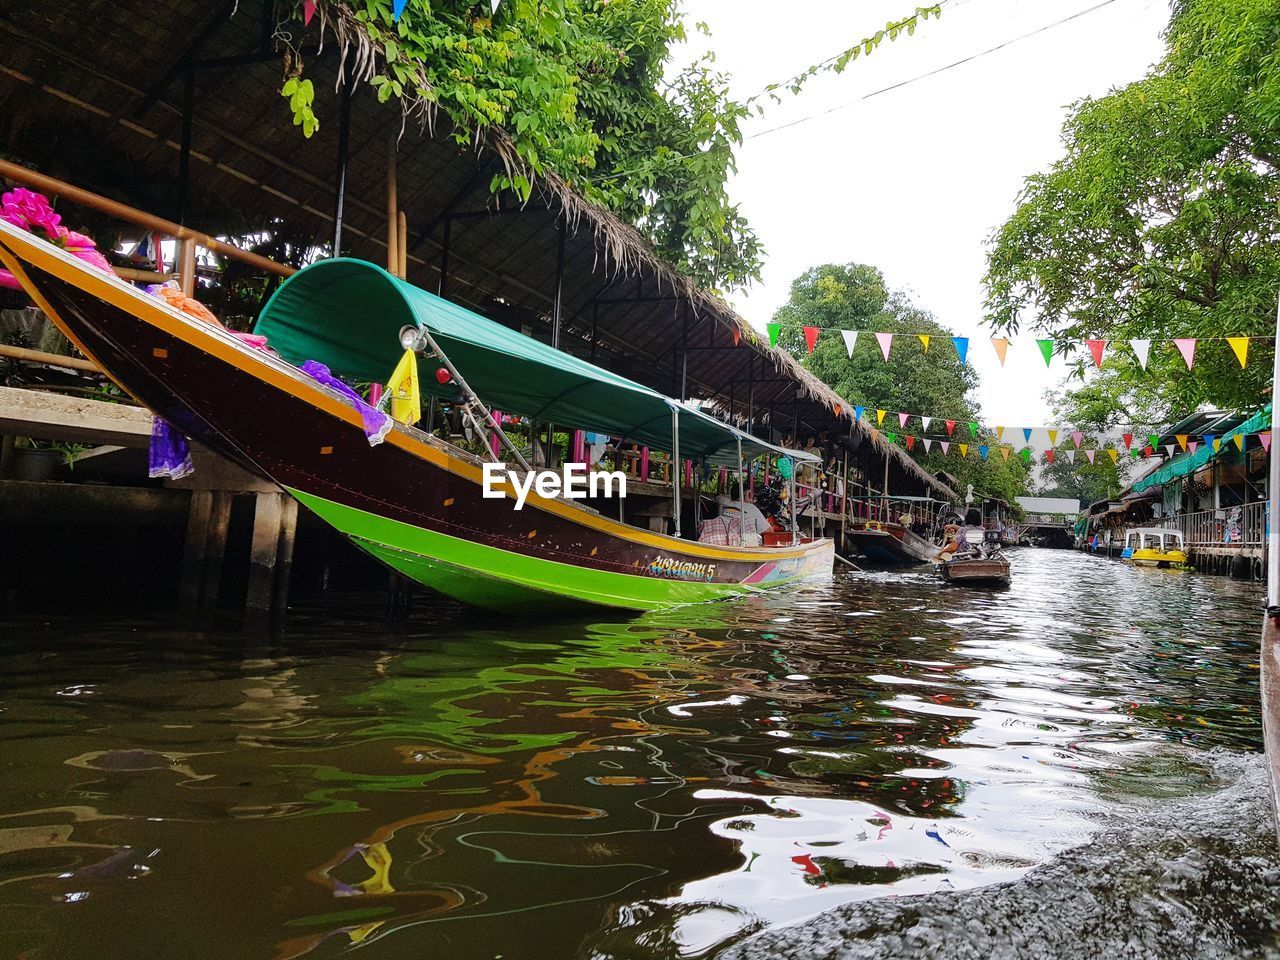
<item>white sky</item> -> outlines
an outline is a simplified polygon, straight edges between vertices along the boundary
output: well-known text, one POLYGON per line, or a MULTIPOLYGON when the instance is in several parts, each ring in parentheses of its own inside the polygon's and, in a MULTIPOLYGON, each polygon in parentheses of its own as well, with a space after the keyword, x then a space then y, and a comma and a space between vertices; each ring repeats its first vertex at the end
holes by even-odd
MULTIPOLYGON (((1043 393, 1063 376, 1061 359, 1048 371, 1030 333, 1014 339, 1003 370, 981 324, 986 240, 1011 212, 1025 176, 1044 169, 1062 154, 1060 131, 1069 103, 1139 78, 1162 54, 1161 34, 1169 15, 1167 0, 1115 0, 1097 11, 997 52, 864 102, 856 102, 863 94, 961 59, 1096 4, 1100 0, 951 0, 941 17, 851 63, 843 75, 814 78, 798 97, 788 97, 748 125, 731 193, 768 248, 763 282, 730 299, 750 322, 761 329, 787 297, 791 280, 813 264, 861 261, 881 268, 891 287, 904 288, 957 334, 973 337, 968 356, 983 378, 978 395, 986 424, 1050 425, 1043 393), (852 105, 778 132, 752 135, 842 104, 852 105)), ((914 0, 808 0, 784 5, 772 0, 685 0, 688 19, 708 23, 712 37, 694 37, 691 48, 715 50, 718 66, 734 76, 734 95, 746 96, 844 48, 914 9, 914 0)), ((909 411, 943 416, 950 411, 909 411)))

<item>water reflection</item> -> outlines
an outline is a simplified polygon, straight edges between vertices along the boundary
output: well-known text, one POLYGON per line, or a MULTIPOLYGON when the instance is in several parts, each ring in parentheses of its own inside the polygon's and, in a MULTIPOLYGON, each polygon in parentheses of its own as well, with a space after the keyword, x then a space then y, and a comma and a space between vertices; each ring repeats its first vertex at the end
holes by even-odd
POLYGON ((928 573, 858 573, 780 594, 614 622, 496 627, 442 604, 419 609, 406 629, 385 628, 373 606, 301 610, 280 645, 146 624, 59 620, 0 625, 0 735, 7 776, 0 785, 0 956, 77 957, 108 938, 117 954, 219 956, 332 957, 355 948, 377 957, 701 957, 750 932, 856 899, 964 888, 1011 878, 1093 833, 1100 818, 1142 791, 1172 797, 1202 786, 1168 751, 1187 757, 1212 748, 1257 749, 1255 586, 1140 569, 1071 553, 1017 551, 1012 588, 997 593, 940 587, 928 573))

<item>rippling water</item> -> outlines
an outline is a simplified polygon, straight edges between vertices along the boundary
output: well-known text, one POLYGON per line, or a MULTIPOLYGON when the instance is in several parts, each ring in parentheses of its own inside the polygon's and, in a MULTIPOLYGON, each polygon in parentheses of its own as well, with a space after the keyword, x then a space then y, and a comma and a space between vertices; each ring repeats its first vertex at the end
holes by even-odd
POLYGON ((61 616, 0 625, 0 957, 331 957, 357 949, 368 958, 690 958, 710 956, 747 935, 856 900, 955 891, 1016 879, 1127 815, 1214 789, 1222 777, 1219 756, 1260 750, 1256 657, 1260 588, 1220 578, 1138 569, 1076 553, 1016 550, 1012 589, 981 592, 940 586, 931 573, 855 573, 776 595, 619 621, 511 625, 420 602, 407 626, 386 626, 373 599, 299 610, 280 640, 61 616))

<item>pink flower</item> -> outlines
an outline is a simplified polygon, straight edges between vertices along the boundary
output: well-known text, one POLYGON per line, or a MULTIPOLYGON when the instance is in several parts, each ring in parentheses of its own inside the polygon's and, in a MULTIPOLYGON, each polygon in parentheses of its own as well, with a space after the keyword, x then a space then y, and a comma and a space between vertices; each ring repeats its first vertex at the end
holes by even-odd
POLYGON ((0 196, 0 218, 14 225, 32 232, 38 227, 44 231, 49 238, 56 241, 66 236, 69 231, 61 225, 61 218, 51 207, 47 198, 40 194, 23 188, 17 188, 0 196))

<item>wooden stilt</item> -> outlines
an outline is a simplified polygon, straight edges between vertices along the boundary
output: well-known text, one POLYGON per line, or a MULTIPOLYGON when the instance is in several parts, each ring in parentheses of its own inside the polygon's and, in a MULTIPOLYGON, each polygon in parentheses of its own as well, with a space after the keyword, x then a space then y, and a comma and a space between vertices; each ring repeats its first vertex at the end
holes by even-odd
POLYGON ((280 541, 282 509, 282 495, 277 493, 258 493, 255 499, 255 510, 250 557, 249 582, 245 606, 251 611, 265 612, 270 610, 273 598, 275 573, 280 541))
POLYGON ((200 600, 202 580, 204 575, 209 523, 214 495, 210 491, 198 491, 192 492, 189 511, 179 590, 180 603, 187 606, 195 606, 200 600))
POLYGON ((204 568, 199 602, 202 607, 213 609, 218 604, 223 566, 233 496, 230 492, 220 491, 212 493, 212 501, 207 529, 204 568))
POLYGON ((291 574, 292 558, 296 536, 298 512, 298 502, 291 497, 286 496, 282 498, 281 517, 273 595, 273 609, 279 615, 287 610, 291 574))

